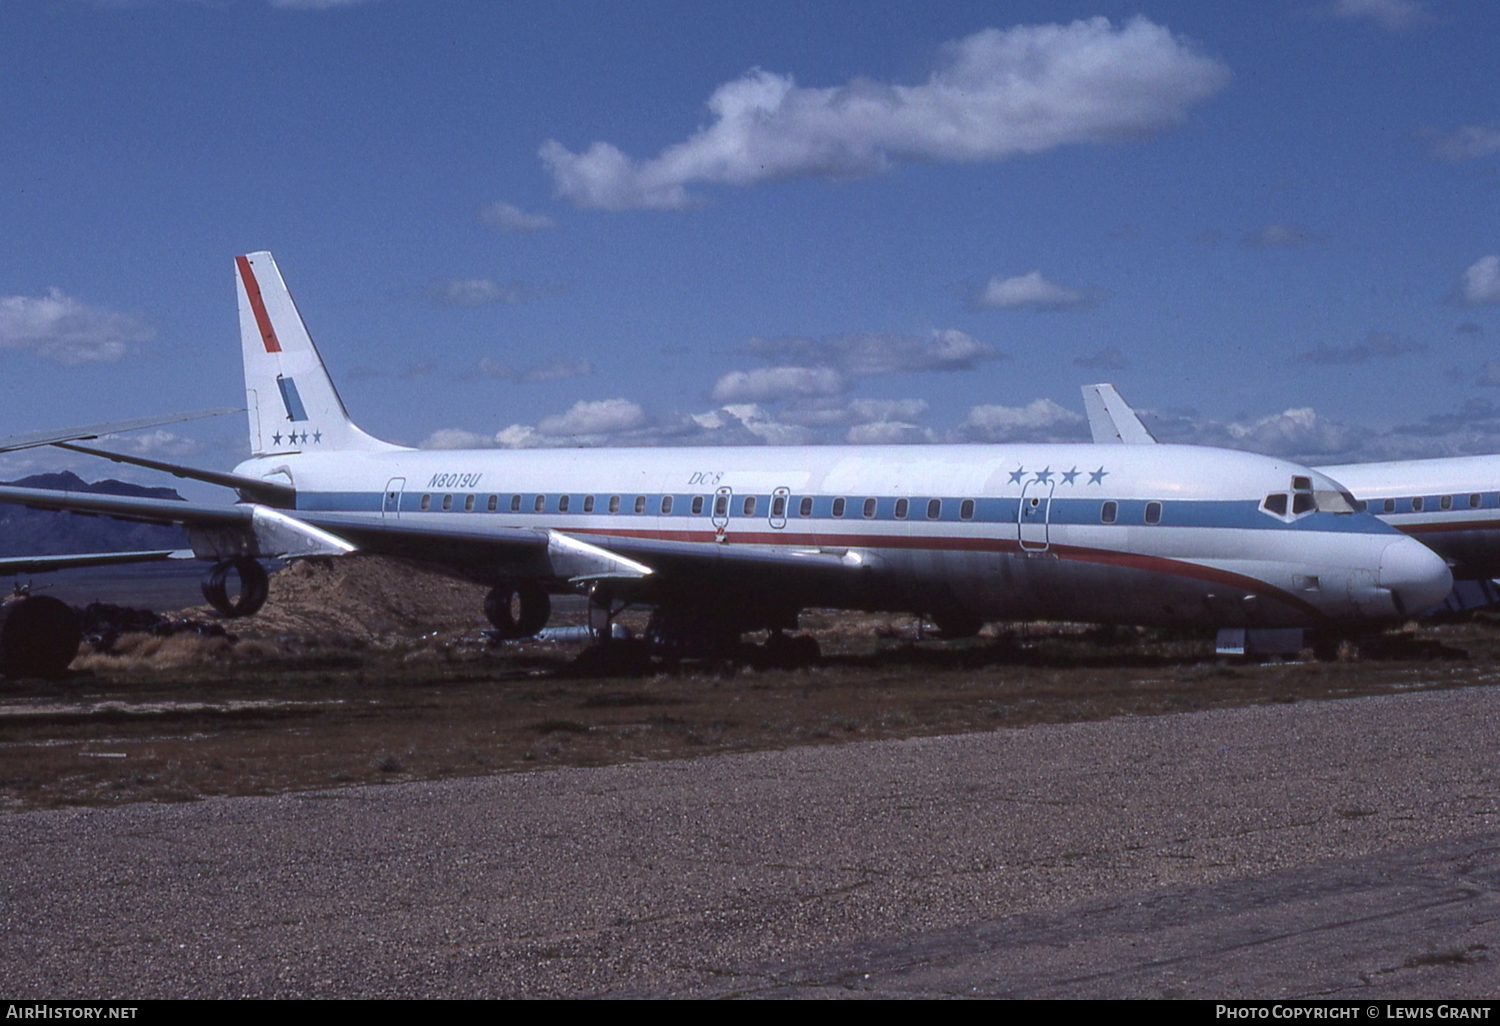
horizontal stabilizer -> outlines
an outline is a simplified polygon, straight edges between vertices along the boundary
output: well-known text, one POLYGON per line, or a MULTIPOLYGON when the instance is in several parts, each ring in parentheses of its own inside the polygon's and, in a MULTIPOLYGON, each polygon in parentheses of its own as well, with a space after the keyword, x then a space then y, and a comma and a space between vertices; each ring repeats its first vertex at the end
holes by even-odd
POLYGON ((0 558, 0 575, 40 573, 60 570, 111 565, 163 561, 193 555, 185 550, 152 550, 146 551, 91 553, 80 554, 0 558))
POLYGON ((53 443, 60 448, 95 456, 113 461, 165 472, 180 478, 201 481, 235 489, 243 499, 280 507, 290 507, 295 504, 296 490, 288 485, 232 473, 206 470, 64 442, 53 443))
POLYGON ((220 408, 208 410, 156 416, 49 431, 28 433, 0 438, 0 452, 6 452, 75 440, 94 439, 104 435, 116 434, 151 427, 222 415, 242 411, 232 408, 220 408))
POLYGON ((1093 440, 1097 444, 1154 444, 1157 440, 1111 384, 1101 383, 1083 386, 1082 390, 1093 440))

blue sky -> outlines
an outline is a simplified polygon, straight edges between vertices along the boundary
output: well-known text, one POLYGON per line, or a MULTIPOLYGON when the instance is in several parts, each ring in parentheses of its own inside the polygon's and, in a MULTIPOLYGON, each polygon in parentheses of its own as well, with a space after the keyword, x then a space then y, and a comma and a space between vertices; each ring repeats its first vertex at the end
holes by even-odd
MULTIPOLYGON (((356 420, 376 435, 416 446, 1073 440, 1087 437, 1078 385, 1112 380, 1169 440, 1233 445, 1320 462, 1500 451, 1500 101, 1495 82, 1500 5, 1452 0, 1268 0, 1250 5, 1171 2, 855 3, 558 2, 541 5, 399 0, 8 0, 0 10, 0 434, 241 402, 233 255, 272 250, 356 420)), ((247 450, 237 417, 145 433, 119 445, 207 466, 231 467, 247 450)), ((3 457, 0 475, 101 466, 47 450, 3 457)))

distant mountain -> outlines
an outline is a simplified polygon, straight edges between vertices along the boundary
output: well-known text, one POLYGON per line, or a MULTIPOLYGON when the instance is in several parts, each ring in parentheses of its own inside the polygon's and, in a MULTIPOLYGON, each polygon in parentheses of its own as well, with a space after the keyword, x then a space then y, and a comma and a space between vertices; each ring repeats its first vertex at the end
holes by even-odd
MULTIPOLYGON (((0 505, 0 556, 50 555, 91 552, 187 548, 186 534, 179 528, 123 521, 105 517, 34 510, 14 505, 0 505)), ((71 472, 34 475, 4 484, 28 487, 181 500, 180 494, 171 487, 150 488, 110 479, 89 484, 71 472)))

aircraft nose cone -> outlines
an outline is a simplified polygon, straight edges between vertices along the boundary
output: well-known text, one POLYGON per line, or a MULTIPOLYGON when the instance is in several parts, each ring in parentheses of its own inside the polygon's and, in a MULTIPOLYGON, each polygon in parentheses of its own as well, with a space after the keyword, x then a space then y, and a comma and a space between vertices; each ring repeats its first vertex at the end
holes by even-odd
POLYGON ((1378 578, 1379 586, 1390 590, 1396 599, 1398 611, 1405 615, 1413 615, 1437 605, 1446 599, 1452 588, 1452 575, 1446 563, 1430 549, 1411 538, 1403 538, 1389 544, 1382 553, 1378 578))

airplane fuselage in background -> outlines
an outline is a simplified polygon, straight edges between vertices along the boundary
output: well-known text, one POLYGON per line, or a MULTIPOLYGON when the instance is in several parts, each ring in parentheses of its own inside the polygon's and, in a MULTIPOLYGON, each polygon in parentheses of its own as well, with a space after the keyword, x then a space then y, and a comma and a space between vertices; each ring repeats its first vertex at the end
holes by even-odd
POLYGON ((1423 542, 1451 563, 1456 577, 1471 579, 1500 577, 1500 456, 1490 455, 1342 465, 1318 468, 1341 483, 1366 506, 1367 511, 1406 534, 1423 542))

